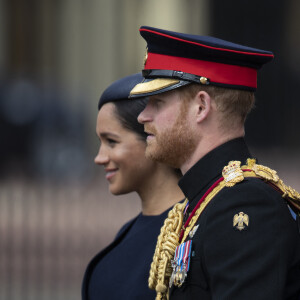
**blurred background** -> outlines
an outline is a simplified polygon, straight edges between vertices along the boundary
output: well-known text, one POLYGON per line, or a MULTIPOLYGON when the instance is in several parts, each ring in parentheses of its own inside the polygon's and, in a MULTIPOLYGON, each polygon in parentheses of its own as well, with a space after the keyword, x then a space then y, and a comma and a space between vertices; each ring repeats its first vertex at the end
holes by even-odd
POLYGON ((138 31, 141 24, 170 30, 202 35, 211 35, 249 46, 270 50, 275 53, 275 60, 263 67, 259 75, 256 109, 248 119, 246 128, 247 140, 253 155, 259 157, 261 163, 275 169, 286 183, 300 190, 299 153, 300 146, 299 129, 300 102, 298 89, 300 85, 300 2, 296 0, 225 0, 9 0, 0 0, 0 249, 0 300, 79 300, 82 277, 87 263, 97 252, 111 241, 121 225, 139 212, 140 204, 135 194, 116 197, 110 195, 101 167, 94 166, 93 160, 99 145, 95 133, 98 97, 110 83, 124 76, 141 70, 146 46, 138 31))

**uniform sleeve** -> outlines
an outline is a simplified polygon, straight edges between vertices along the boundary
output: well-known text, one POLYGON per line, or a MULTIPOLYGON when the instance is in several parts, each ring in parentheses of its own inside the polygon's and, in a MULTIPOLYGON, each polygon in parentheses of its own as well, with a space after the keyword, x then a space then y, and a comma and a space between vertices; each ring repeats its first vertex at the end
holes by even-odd
POLYGON ((284 299, 286 280, 288 268, 292 264, 291 257, 295 256, 293 252, 295 248, 293 234, 295 234, 295 223, 289 212, 288 208, 281 195, 267 184, 256 178, 251 178, 233 187, 223 189, 213 200, 207 209, 207 216, 205 226, 205 237, 203 243, 204 259, 209 281, 210 289, 212 293, 212 299, 284 299), (238 230, 234 224, 234 216, 241 213, 247 215, 243 224, 244 229, 238 230), (246 223, 248 216, 248 226, 246 223))

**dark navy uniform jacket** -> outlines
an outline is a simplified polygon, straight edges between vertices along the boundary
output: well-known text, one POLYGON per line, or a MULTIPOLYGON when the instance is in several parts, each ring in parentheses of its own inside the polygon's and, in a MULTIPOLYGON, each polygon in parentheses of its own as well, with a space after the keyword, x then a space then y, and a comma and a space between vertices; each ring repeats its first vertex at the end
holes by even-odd
MULTIPOLYGON (((205 209, 196 223, 199 227, 192 239, 192 255, 190 265, 186 280, 180 288, 173 286, 170 291, 170 300, 199 299, 226 299, 230 300, 239 299, 263 300, 300 299, 300 236, 297 222, 293 217, 285 201, 279 192, 258 178, 245 178, 244 180, 232 187, 225 188, 214 197, 205 209), (249 226, 239 232, 233 225, 234 214, 246 213, 249 217, 249 226)), ((190 169, 179 182, 180 187, 190 202, 188 212, 192 211, 198 201, 213 183, 222 176, 222 169, 232 160, 242 161, 242 165, 246 163, 246 159, 251 157, 244 140, 240 138, 231 141, 211 151, 190 169)))
POLYGON ((120 299, 139 300, 150 300, 155 299, 155 291, 148 289, 148 279, 150 267, 160 229, 167 215, 167 211, 157 216, 144 216, 141 214, 131 221, 124 225, 113 242, 96 256, 92 260, 89 264, 85 273, 82 288, 82 300, 120 299))

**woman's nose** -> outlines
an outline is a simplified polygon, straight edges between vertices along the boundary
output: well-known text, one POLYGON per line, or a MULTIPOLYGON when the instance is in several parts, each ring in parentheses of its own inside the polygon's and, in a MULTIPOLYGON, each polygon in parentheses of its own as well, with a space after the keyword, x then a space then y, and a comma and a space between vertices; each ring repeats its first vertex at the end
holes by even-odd
POLYGON ((106 152, 103 148, 104 147, 100 146, 98 153, 95 158, 94 160, 95 164, 102 165, 104 165, 108 163, 109 161, 109 157, 106 152))

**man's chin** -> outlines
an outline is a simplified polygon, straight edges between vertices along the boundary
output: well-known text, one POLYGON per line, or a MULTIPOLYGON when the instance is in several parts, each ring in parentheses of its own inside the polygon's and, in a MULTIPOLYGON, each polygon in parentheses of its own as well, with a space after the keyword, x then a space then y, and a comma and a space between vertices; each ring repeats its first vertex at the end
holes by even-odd
POLYGON ((145 156, 148 160, 149 159, 156 161, 161 162, 161 155, 158 154, 155 148, 156 148, 154 144, 153 146, 152 142, 151 144, 147 144, 146 150, 145 152, 145 156))
POLYGON ((145 152, 145 157, 148 159, 155 160, 155 155, 153 155, 153 152, 156 152, 154 151, 153 150, 153 145, 151 145, 147 143, 147 146, 145 152))
POLYGON ((155 147, 151 147, 147 146, 146 150, 145 155, 146 158, 163 164, 167 165, 174 168, 179 168, 178 163, 178 161, 173 158, 172 160, 170 156, 170 155, 156 151, 155 147))

